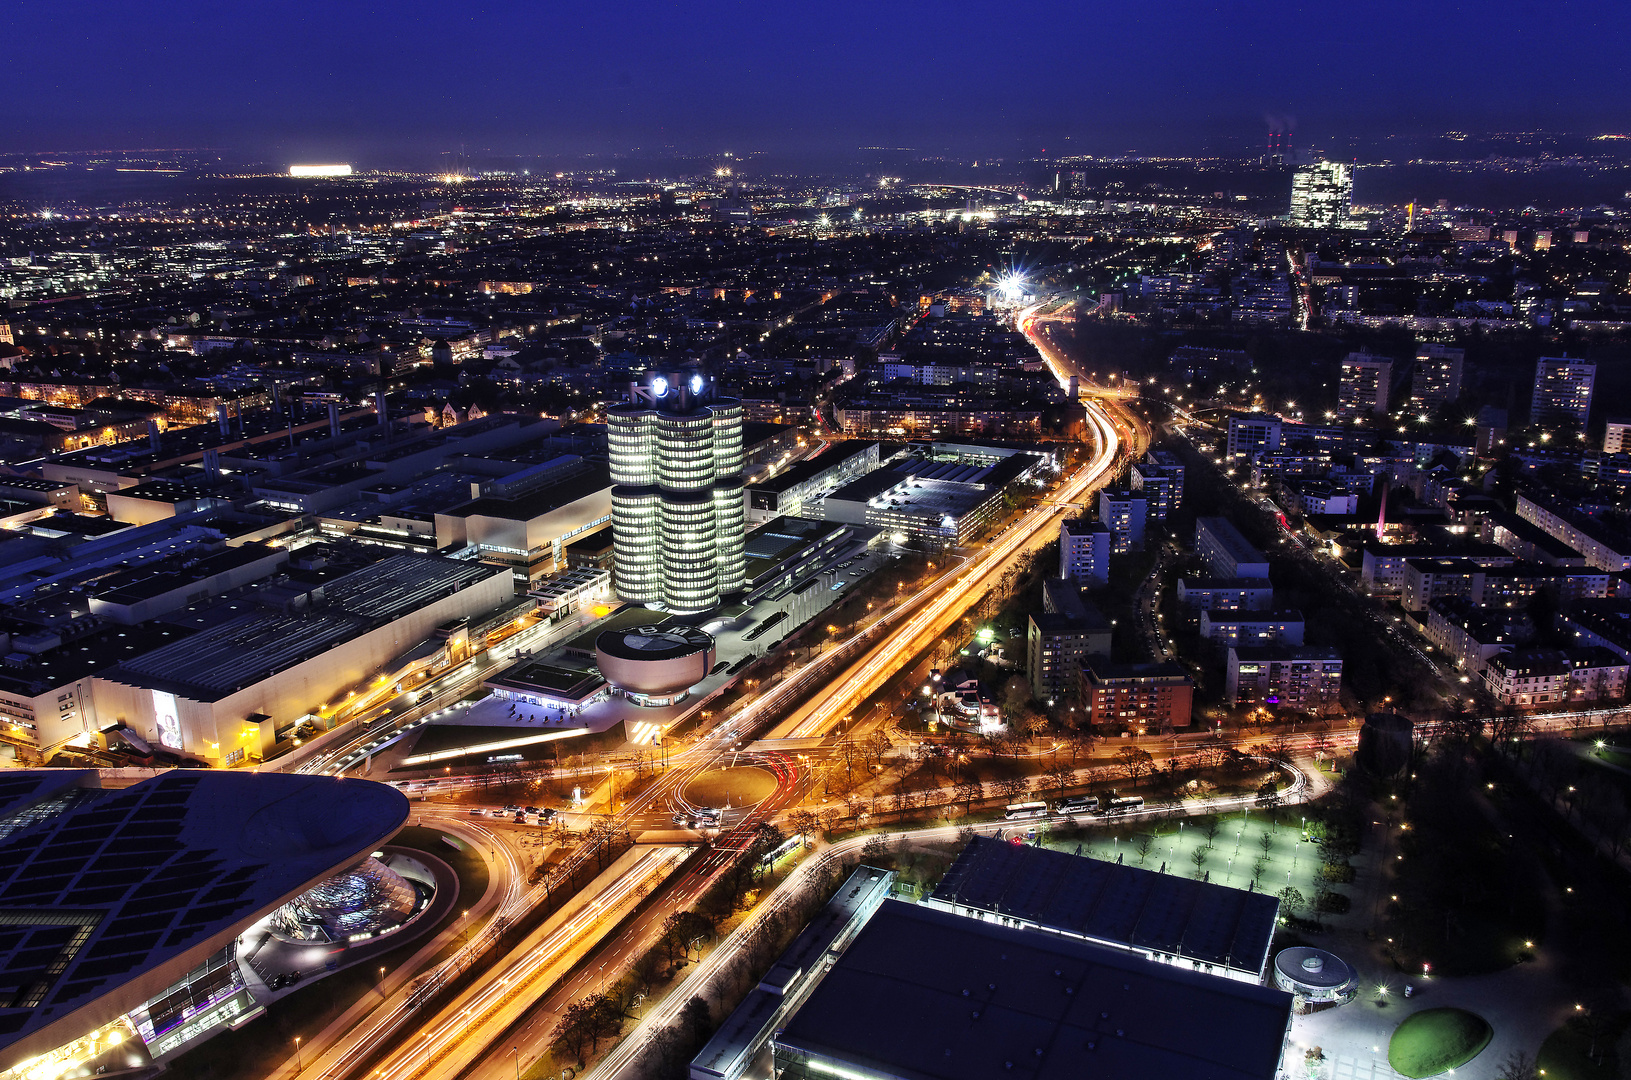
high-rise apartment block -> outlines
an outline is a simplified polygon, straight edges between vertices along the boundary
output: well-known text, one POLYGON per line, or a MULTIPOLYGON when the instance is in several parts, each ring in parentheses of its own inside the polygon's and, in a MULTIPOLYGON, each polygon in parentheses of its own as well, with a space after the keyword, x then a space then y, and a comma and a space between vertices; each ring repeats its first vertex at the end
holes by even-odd
POLYGON ((1261 646, 1233 646, 1227 651, 1225 699, 1229 705, 1248 704, 1311 712, 1318 712, 1339 702, 1343 661, 1339 652, 1331 649, 1277 644, 1261 646))
POLYGON ((1182 506, 1184 467, 1174 453, 1162 450, 1150 450, 1143 460, 1133 465, 1129 474, 1132 489, 1144 495, 1147 501, 1147 520, 1158 522, 1165 521, 1169 513, 1182 506))
POLYGON ((1603 448, 1603 452, 1609 454, 1615 454, 1631 452, 1631 440, 1626 439, 1631 430, 1631 419, 1621 418, 1608 419, 1606 424, 1603 448))
POLYGON ((656 375, 630 387, 630 400, 608 409, 608 447, 612 484, 612 515, 616 593, 626 603, 661 606, 678 614, 705 612, 745 584, 745 512, 741 402, 713 395, 711 384, 698 373, 685 377, 656 375))
POLYGON ((1061 551, 1060 576, 1074 581, 1083 588, 1099 588, 1108 585, 1109 565, 1112 539, 1110 529, 1102 522, 1078 519, 1064 521, 1061 525, 1060 545, 1061 551))
POLYGON ((1298 168, 1293 176, 1290 207, 1287 219, 1291 225, 1316 228, 1337 228, 1347 224, 1352 199, 1352 173, 1350 165, 1334 162, 1321 162, 1298 168))
POLYGON ((1418 348, 1412 379, 1410 400, 1412 405, 1432 409, 1444 404, 1456 401, 1459 397, 1463 374, 1464 350, 1431 344, 1418 348))
POLYGON ((1229 416, 1227 432, 1227 452, 1230 458, 1241 457, 1249 458, 1261 451, 1276 451, 1281 448, 1283 433, 1282 421, 1275 416, 1264 414, 1253 414, 1245 416, 1229 416))
POLYGON ((1338 414, 1344 418, 1355 418, 1367 415, 1386 414, 1392 367, 1391 361, 1362 353, 1352 353, 1342 362, 1338 396, 1338 414))
POLYGON ((1203 516, 1196 519, 1194 549, 1210 579, 1229 580, 1244 578, 1269 578, 1269 565, 1266 556, 1251 544, 1227 518, 1214 516, 1203 516))
POLYGON ((1099 492, 1098 512, 1100 521, 1109 528, 1111 536, 1111 551, 1118 554, 1142 548, 1145 540, 1145 529, 1148 516, 1148 501, 1143 494, 1136 494, 1129 490, 1104 489, 1099 492))
POLYGON ((1542 357, 1537 363, 1531 405, 1531 423, 1552 423, 1570 419, 1584 428, 1589 414, 1594 387, 1596 371, 1596 364, 1574 359, 1542 357))

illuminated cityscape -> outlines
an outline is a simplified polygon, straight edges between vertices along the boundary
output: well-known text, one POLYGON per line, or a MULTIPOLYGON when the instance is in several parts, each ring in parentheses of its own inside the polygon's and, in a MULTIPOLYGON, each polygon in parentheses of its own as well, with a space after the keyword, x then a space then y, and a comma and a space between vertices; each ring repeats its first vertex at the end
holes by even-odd
POLYGON ((990 1076, 1602 1080, 1631 1068, 1631 447, 1631 145, 1615 51, 1631 34, 1623 11, 1571 0, 1552 11, 1417 4, 1405 22, 1346 12, 1343 25, 1180 0, 1172 10, 1049 8, 1006 19, 986 9, 709 12, 656 7, 353 10, 19 9, 7 27, 32 58, 0 129, 0 1080, 972 1080, 990 1076))

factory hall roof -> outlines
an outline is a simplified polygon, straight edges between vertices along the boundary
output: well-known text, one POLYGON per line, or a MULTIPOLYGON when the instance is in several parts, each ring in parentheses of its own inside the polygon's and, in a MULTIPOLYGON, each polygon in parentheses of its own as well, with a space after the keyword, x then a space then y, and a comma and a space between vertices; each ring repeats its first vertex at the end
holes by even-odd
POLYGON ((1187 970, 1107 946, 1000 925, 898 901, 886 901, 775 1039, 779 1056, 806 1055, 842 1065, 845 1075, 907 1077, 917 1080, 983 1080, 995 1076, 1042 1080, 1087 1077, 1181 1077, 1211 1080, 1271 1080, 1276 1076, 1291 1012, 1291 994, 1187 970))
POLYGON ((1050 930, 1262 975, 1278 912, 1278 900, 1270 895, 1036 847, 1016 845, 985 837, 973 839, 933 893, 933 902, 992 913, 1050 930))

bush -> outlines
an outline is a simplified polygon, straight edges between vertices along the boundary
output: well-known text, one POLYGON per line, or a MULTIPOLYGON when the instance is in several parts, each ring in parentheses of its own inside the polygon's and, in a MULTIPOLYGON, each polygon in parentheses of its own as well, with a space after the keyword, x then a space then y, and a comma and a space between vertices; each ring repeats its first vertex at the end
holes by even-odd
POLYGON ((1335 883, 1351 883, 1355 878, 1355 869, 1345 861, 1342 862, 1328 862, 1323 865, 1320 872, 1323 880, 1335 883))
POLYGON ((1319 912, 1327 914, 1343 914, 1350 910, 1351 900, 1347 895, 1330 889, 1324 889, 1316 896, 1315 907, 1319 912))
POLYGON ((1464 1065, 1487 1046, 1493 1033, 1488 1023, 1475 1014, 1456 1008, 1434 1008, 1415 1013, 1402 1022, 1391 1037, 1388 1050, 1388 1061, 1395 1070, 1407 1077, 1424 1078, 1464 1065))

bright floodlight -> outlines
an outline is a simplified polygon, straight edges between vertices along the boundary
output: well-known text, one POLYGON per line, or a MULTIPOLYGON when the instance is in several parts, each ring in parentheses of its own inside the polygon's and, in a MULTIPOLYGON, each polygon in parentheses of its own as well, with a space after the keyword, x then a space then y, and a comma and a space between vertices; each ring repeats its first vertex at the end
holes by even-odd
POLYGON ((1016 273, 1010 273, 1000 278, 997 284, 999 289, 1005 298, 1010 301, 1016 300, 1024 291, 1025 285, 1023 277, 1016 273))
POLYGON ((348 164, 313 164, 311 165, 291 165, 289 171, 290 177, 322 177, 347 176, 352 174, 352 167, 348 164))
POLYGON ((651 383, 651 391, 654 398, 659 398, 663 397, 667 394, 669 387, 667 379, 661 376, 656 376, 651 383))
POLYGON ((704 385, 704 378, 699 374, 693 374, 690 381, 691 392, 695 395, 701 395, 704 385))

